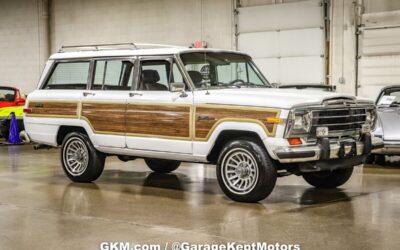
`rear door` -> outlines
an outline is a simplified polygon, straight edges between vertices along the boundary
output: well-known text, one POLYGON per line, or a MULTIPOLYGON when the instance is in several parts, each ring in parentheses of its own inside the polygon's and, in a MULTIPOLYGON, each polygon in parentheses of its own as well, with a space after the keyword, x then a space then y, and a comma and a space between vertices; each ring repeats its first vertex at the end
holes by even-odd
POLYGON ((145 57, 140 59, 140 64, 137 83, 136 90, 131 92, 127 105, 127 114, 126 127, 127 135, 126 140, 128 148, 138 150, 169 152, 187 154, 192 154, 192 135, 191 120, 193 101, 193 95, 187 86, 185 94, 170 91, 170 84, 173 82, 184 82, 182 73, 172 57, 145 57))
POLYGON ((94 137, 97 145, 107 147, 126 148, 125 140, 126 122, 126 108, 128 96, 132 86, 134 62, 132 58, 104 58, 94 60, 93 65, 93 74, 91 82, 90 89, 82 93, 81 119, 86 120, 90 125, 94 133, 94 137))

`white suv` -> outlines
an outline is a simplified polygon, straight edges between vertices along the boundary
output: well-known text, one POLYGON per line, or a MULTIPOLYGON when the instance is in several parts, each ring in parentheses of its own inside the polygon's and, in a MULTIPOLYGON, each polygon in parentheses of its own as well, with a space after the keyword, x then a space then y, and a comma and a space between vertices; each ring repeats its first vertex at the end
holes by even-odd
POLYGON ((316 187, 333 188, 343 184, 350 178, 354 166, 363 163, 371 150, 383 146, 380 139, 371 137, 370 132, 375 122, 375 108, 373 102, 335 93, 272 88, 268 82, 247 54, 234 51, 127 44, 64 47, 49 58, 36 90, 28 96, 24 120, 26 130, 31 140, 41 144, 61 147, 61 162, 66 175, 74 182, 90 182, 96 180, 102 173, 106 156, 115 155, 124 161, 143 158, 151 170, 161 172, 171 172, 178 168, 181 162, 195 162, 215 164, 218 181, 225 194, 235 201, 256 202, 267 197, 273 190, 277 177, 292 174, 301 175, 307 182, 316 187))

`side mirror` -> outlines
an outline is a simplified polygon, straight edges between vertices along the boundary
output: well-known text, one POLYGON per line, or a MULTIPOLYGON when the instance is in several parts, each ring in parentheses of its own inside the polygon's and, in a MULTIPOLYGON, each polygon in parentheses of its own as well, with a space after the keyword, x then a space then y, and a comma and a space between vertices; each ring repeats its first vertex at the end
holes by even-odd
POLYGON ((16 98, 15 102, 17 106, 23 106, 25 103, 25 98, 23 98, 19 97, 21 98, 16 98))
POLYGON ((173 82, 175 83, 171 83, 171 92, 184 92, 185 90, 185 84, 180 82, 173 82))
POLYGON ((187 95, 185 91, 185 84, 181 82, 173 82, 175 83, 171 83, 170 87, 170 91, 173 92, 179 92, 181 93, 180 97, 187 97, 187 95))

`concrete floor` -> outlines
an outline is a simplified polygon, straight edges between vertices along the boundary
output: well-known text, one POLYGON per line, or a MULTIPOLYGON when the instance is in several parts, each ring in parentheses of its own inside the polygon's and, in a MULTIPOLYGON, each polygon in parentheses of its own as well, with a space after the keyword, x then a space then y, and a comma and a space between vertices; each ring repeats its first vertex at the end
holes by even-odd
MULTIPOLYGON (((0 151, 0 249, 98 249, 102 241, 162 244, 187 241, 197 243, 249 242, 288 243, 300 244, 302 249, 400 249, 400 169, 391 168, 358 167, 350 181, 339 190, 317 190, 306 184, 301 178, 294 176, 279 179, 276 188, 270 197, 258 204, 243 204, 232 202, 221 193, 215 177, 214 166, 190 164, 184 164, 173 174, 164 175, 151 173, 141 160, 124 163, 113 157, 107 159, 105 171, 100 179, 92 184, 73 184, 65 177, 60 166, 58 150, 47 150, 33 151, 31 146, 1 146, 0 151)), ((395 162, 391 165, 400 165, 395 162)))

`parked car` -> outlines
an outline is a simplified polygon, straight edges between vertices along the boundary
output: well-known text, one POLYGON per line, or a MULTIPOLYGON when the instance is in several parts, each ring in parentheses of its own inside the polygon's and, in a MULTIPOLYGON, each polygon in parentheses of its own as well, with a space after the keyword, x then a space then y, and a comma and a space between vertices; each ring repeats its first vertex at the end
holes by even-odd
POLYGON ((16 88, 10 87, 6 87, 0 86, 0 108, 6 107, 17 106, 23 106, 25 103, 25 99, 21 96, 20 91, 16 88))
POLYGON ((377 137, 382 138, 384 143, 384 147, 380 149, 374 150, 370 158, 370 163, 374 162, 381 165, 385 165, 385 156, 400 155, 400 89, 400 85, 394 85, 382 89, 376 101, 378 118, 376 128, 373 132, 377 137))
POLYGON ((56 147, 61 146, 61 162, 65 173, 73 182, 92 182, 102 174, 106 156, 115 155, 124 161, 143 158, 150 169, 156 172, 170 172, 176 170, 182 161, 215 164, 218 182, 224 193, 233 200, 243 202, 256 202, 265 198, 273 191, 277 177, 293 174, 300 175, 310 184, 319 188, 334 188, 343 184, 349 179, 355 166, 363 163, 372 149, 383 146, 381 139, 372 137, 370 132, 375 122, 375 106, 373 102, 348 95, 326 92, 308 92, 291 89, 273 89, 248 54, 234 51, 210 49, 198 49, 131 44, 127 45, 100 45, 64 48, 49 58, 37 88, 27 99, 24 121, 27 133, 32 141, 56 147), (209 70, 199 71, 207 65, 209 70))
POLYGON ((8 140, 9 132, 10 129, 11 113, 14 113, 17 120, 17 123, 19 131, 23 131, 24 129, 23 116, 23 106, 10 106, 12 107, 8 107, 0 108, 0 137, 2 137, 8 140))
POLYGON ((17 118, 18 122, 19 129, 22 130, 24 129, 22 118, 23 118, 23 107, 25 103, 25 99, 20 93, 19 89, 11 87, 0 86, 0 137, 4 137, 4 138, 8 139, 8 135, 10 120, 10 115, 13 111, 17 118))
POLYGON ((282 88, 293 88, 301 90, 317 90, 331 92, 335 92, 336 90, 336 86, 331 85, 319 84, 286 84, 284 85, 280 85, 277 87, 282 88))

